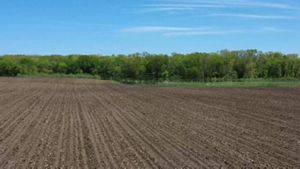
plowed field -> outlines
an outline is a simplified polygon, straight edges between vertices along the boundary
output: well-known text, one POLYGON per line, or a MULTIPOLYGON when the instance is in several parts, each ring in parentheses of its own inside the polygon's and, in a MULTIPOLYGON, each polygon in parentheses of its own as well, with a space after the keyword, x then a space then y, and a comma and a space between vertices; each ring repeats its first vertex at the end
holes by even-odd
POLYGON ((284 88, 220 89, 189 89, 134 85, 122 85, 98 80, 43 78, 0 78, 0 168, 126 168, 271 168, 300 168, 300 88, 284 88))

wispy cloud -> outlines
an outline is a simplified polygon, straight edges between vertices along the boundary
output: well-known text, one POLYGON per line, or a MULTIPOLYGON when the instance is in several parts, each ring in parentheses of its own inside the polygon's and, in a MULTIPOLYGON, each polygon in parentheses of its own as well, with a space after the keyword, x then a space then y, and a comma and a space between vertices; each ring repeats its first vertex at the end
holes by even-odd
POLYGON ((241 1, 243 2, 238 2, 228 3, 228 5, 242 6, 251 7, 251 6, 254 7, 270 8, 287 9, 299 9, 299 7, 296 7, 288 4, 278 3, 262 2, 252 1, 254 2, 245 1, 241 1))
POLYGON ((261 8, 269 8, 278 9, 295 10, 299 10, 300 8, 299 6, 291 5, 293 4, 279 3, 274 3, 263 1, 257 1, 235 0, 226 0, 228 1, 221 0, 215 1, 217 0, 209 0, 211 1, 203 0, 181 0, 173 1, 175 0, 171 1, 167 1, 160 3, 149 4, 142 6, 144 11, 144 12, 148 12, 169 11, 177 11, 192 10, 196 10, 202 8, 254 8, 252 7, 261 8))
POLYGON ((154 7, 156 8, 152 8, 144 9, 143 12, 160 12, 175 11, 191 11, 195 9, 196 8, 191 8, 183 7, 185 8, 181 7, 154 7))
POLYGON ((267 0, 165 0, 165 3, 171 2, 177 4, 175 3, 190 4, 198 4, 217 5, 229 7, 234 6, 232 7, 241 6, 252 7, 250 6, 258 7, 271 8, 290 9, 299 9, 299 7, 295 6, 295 3, 292 4, 292 1, 287 2, 286 0, 285 3, 271 2, 267 0))
POLYGON ((205 30, 201 31, 191 31, 177 32, 173 32, 163 33, 164 36, 184 36, 201 35, 220 35, 233 34, 237 34, 244 33, 247 31, 243 30, 205 30))
POLYGON ((273 33, 271 32, 276 33, 284 32, 288 32, 290 31, 286 29, 282 29, 273 27, 264 27, 263 29, 262 27, 262 32, 266 32, 273 33))
POLYGON ((214 14, 202 15, 205 16, 211 16, 228 17, 238 17, 242 18, 259 19, 266 19, 281 20, 285 20, 296 19, 295 17, 280 15, 267 15, 251 14, 234 13, 216 13, 218 14, 214 14))
POLYGON ((163 4, 165 3, 161 3, 159 4, 150 4, 142 6, 143 13, 144 12, 148 12, 173 11, 189 11, 196 10, 202 8, 223 8, 227 6, 216 4, 208 4, 188 3, 187 4, 183 3, 169 3, 163 4))
POLYGON ((142 11, 145 12, 161 12, 178 11, 191 11, 196 10, 200 8, 223 8, 226 6, 215 4, 191 4, 173 3, 167 3, 165 4, 150 4, 142 6, 142 11))
POLYGON ((123 32, 140 33, 160 33, 177 32, 195 31, 206 30, 213 28, 211 27, 199 27, 195 28, 187 27, 177 27, 159 26, 141 26, 139 27, 132 27, 120 30, 123 32))
POLYGON ((238 34, 242 34, 249 33, 247 34, 254 33, 274 33, 287 32, 288 30, 276 28, 274 27, 265 27, 257 29, 230 29, 226 28, 206 27, 179 27, 159 26, 141 26, 137 27, 133 27, 122 29, 121 32, 134 33, 155 33, 159 34, 163 36, 188 36, 215 35, 219 35, 238 34))
POLYGON ((163 3, 161 4, 152 4, 144 5, 144 7, 162 8, 166 7, 177 8, 219 8, 226 7, 226 5, 222 4, 216 4, 210 3, 206 4, 198 3, 167 3, 163 4, 163 3))
POLYGON ((176 27, 158 26, 143 26, 139 27, 132 27, 120 30, 123 32, 136 33, 158 33, 164 36, 179 36, 198 35, 218 35, 225 34, 242 33, 245 31, 243 30, 223 30, 217 29, 213 27, 176 27))

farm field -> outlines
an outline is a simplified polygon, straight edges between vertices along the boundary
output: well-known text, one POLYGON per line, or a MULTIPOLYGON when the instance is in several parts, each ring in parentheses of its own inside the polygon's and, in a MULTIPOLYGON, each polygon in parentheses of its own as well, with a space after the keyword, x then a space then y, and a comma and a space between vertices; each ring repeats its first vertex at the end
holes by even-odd
POLYGON ((114 84, 108 81, 64 78, 0 78, 0 168, 231 168, 300 168, 300 88, 189 88, 161 87, 141 85, 130 85, 114 84))

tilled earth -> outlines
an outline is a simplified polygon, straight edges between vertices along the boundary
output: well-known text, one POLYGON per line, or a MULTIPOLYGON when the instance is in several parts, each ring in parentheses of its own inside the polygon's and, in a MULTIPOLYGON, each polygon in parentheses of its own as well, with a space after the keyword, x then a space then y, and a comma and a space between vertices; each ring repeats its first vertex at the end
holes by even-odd
POLYGON ((189 89, 134 85, 122 85, 104 81, 79 79, 35 78, 0 78, 0 168, 114 168, 258 168, 300 168, 300 88, 265 88, 189 89))

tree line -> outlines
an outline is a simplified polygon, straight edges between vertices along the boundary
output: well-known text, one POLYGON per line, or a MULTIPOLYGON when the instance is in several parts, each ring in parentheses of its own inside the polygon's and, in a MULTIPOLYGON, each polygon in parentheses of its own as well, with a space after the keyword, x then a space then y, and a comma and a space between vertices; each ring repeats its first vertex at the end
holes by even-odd
POLYGON ((127 55, 114 55, 110 56, 90 55, 73 55, 63 56, 59 55, 39 56, 17 55, 4 55, 0 57, 0 76, 38 75, 65 74, 73 75, 82 74, 98 76, 102 79, 145 81, 161 81, 166 80, 175 81, 179 80, 186 81, 214 81, 218 80, 222 81, 249 78, 253 79, 258 78, 300 78, 300 58, 295 54, 285 54, 277 52, 262 52, 255 50, 249 50, 233 51, 223 50, 223 51, 212 53, 200 53, 180 54, 176 53, 169 55, 159 54, 139 53, 127 55))

